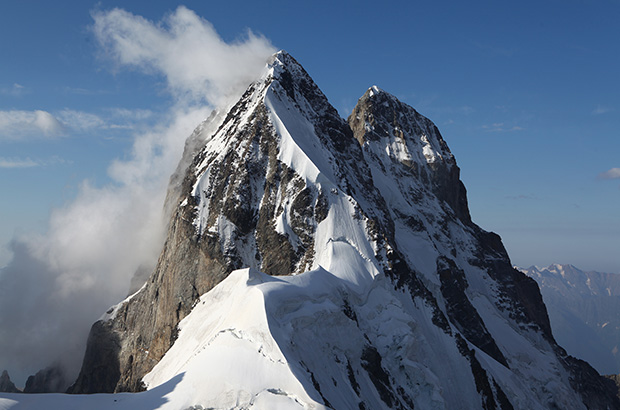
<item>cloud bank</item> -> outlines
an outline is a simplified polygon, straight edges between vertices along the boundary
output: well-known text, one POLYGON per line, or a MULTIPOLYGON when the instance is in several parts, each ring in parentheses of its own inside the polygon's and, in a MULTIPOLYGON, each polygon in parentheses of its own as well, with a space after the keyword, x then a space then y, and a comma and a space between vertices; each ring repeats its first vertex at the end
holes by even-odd
MULTIPOLYGON (((169 177, 180 160, 185 140, 213 107, 225 104, 241 94, 248 84, 259 75, 267 58, 276 50, 267 40, 248 31, 244 38, 233 43, 224 43, 210 23, 185 7, 180 7, 160 22, 154 22, 120 9, 93 12, 92 31, 100 47, 99 51, 117 70, 132 69, 148 75, 164 76, 172 100, 169 110, 150 131, 134 135, 133 151, 128 161, 117 160, 109 166, 109 174, 114 183, 96 188, 84 181, 75 201, 51 212, 47 234, 16 237, 12 243, 13 259, 0 273, 0 361, 19 385, 26 376, 56 361, 61 361, 73 378, 77 375, 90 325, 111 305, 123 299, 127 294, 131 278, 137 270, 152 270, 163 243, 165 224, 162 209, 169 177)), ((0 130, 11 128, 21 114, 21 125, 28 124, 42 132, 59 132, 67 122, 76 129, 101 126, 101 118, 73 111, 57 113, 60 120, 47 112, 0 114, 0 130)), ((149 111, 137 112, 119 109, 113 113, 118 116, 150 116, 149 111)))
POLYGON ((269 41, 248 31, 245 38, 231 44, 223 41, 210 23, 185 7, 179 7, 175 12, 167 16, 159 25, 121 9, 115 9, 105 12, 97 11, 93 13, 94 23, 93 30, 104 54, 120 66, 131 67, 147 73, 164 75, 169 93, 179 100, 197 103, 206 102, 217 107, 247 86, 264 66, 266 57, 272 54, 276 51, 269 41))

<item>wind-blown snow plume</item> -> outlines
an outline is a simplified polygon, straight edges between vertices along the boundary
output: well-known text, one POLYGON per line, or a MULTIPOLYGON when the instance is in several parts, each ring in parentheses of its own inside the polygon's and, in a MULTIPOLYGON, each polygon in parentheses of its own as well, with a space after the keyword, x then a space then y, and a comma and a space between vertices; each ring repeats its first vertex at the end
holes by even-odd
POLYGON ((105 187, 94 187, 84 181, 76 200, 62 208, 52 211, 47 234, 23 236, 12 240, 13 259, 0 273, 0 368, 8 368, 12 378, 21 384, 25 377, 56 361, 62 362, 72 377, 77 374, 90 325, 111 305, 127 295, 132 276, 139 270, 148 272, 153 267, 162 244, 165 223, 162 210, 168 179, 181 157, 184 141, 211 109, 238 95, 259 74, 266 60, 275 50, 268 40, 248 32, 245 38, 232 44, 223 41, 210 23, 186 8, 180 7, 158 24, 120 9, 93 12, 93 32, 101 47, 102 54, 110 59, 117 69, 130 68, 146 73, 165 77, 167 89, 172 99, 169 111, 153 131, 135 136, 131 159, 112 163, 108 172, 113 182, 105 187))

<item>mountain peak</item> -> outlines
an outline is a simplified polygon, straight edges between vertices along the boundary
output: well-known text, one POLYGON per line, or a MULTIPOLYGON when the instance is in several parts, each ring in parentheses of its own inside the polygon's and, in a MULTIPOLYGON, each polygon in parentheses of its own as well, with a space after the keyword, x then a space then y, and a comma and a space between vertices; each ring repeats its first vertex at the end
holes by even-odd
POLYGON ((311 80, 311 78, 302 66, 297 61, 294 57, 284 50, 280 50, 272 55, 267 62, 267 76, 275 79, 288 80, 288 77, 297 77, 311 80))
MULTIPOLYGON (((150 389, 182 373, 184 386, 202 386, 191 393, 196 404, 217 408, 250 407, 250 403, 270 404, 290 399, 295 405, 336 408, 466 408, 497 407, 542 408, 546 402, 563 409, 580 400, 578 390, 568 385, 570 378, 583 373, 579 365, 566 366, 553 341, 546 312, 535 283, 512 268, 500 238, 471 223, 457 164, 433 122, 374 85, 363 95, 347 124, 297 61, 283 50, 271 57, 263 78, 253 84, 207 137, 186 173, 157 268, 139 293, 119 305, 114 316, 94 324, 82 371, 73 392, 141 390, 145 381, 150 389)), ((189 398, 177 395, 187 406, 189 398)))
POLYGON ((372 85, 374 86, 369 87, 360 100, 364 100, 370 98, 376 98, 390 100, 394 100, 400 102, 394 95, 384 90, 376 85, 372 85))
POLYGON ((301 66, 286 50, 279 50, 270 57, 268 61, 269 66, 276 64, 288 65, 292 65, 301 66))
POLYGON ((448 203, 457 216, 465 223, 470 223, 470 219, 465 189, 460 180, 460 171, 452 154, 436 126, 431 120, 420 114, 412 107, 402 102, 398 98, 374 85, 368 89, 359 100, 348 121, 356 139, 368 154, 369 161, 380 161, 379 168, 389 170, 389 175, 402 175, 412 185, 411 190, 428 189, 442 200, 448 203))
POLYGON ((364 94, 359 100, 348 120, 355 133, 359 143, 363 146, 366 141, 377 141, 382 140, 389 143, 406 144, 389 154, 402 163, 415 162, 430 164, 438 162, 442 162, 450 166, 455 164, 454 158, 438 130, 432 121, 420 114, 412 107, 402 102, 395 96, 373 85, 364 94))

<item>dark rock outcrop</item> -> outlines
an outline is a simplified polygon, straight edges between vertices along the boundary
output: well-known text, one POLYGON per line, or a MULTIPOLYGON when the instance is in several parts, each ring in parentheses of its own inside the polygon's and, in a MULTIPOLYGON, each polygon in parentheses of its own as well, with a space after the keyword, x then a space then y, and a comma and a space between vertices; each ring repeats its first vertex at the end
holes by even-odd
POLYGON ((620 398, 620 374, 616 375, 605 375, 605 377, 615 383, 617 390, 617 397, 620 398))
POLYGON ((63 369, 58 365, 53 365, 39 371, 34 375, 28 377, 23 393, 58 393, 65 392, 70 384, 63 369))
POLYGON ((7 371, 5 369, 0 376, 0 392, 11 393, 19 393, 20 391, 11 380, 7 371))

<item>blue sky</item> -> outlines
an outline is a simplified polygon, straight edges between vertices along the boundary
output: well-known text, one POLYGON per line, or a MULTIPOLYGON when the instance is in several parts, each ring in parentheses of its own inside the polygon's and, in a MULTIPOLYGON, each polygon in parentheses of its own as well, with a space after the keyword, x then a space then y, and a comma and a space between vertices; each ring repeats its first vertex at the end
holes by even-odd
MULTIPOLYGON (((276 49, 287 49, 306 69, 345 118, 366 89, 375 83, 435 121, 456 157, 468 192, 472 217, 481 227, 500 233, 515 265, 570 263, 583 269, 620 272, 620 45, 620 0, 579 1, 388 2, 271 1, 267 2, 149 1, 31 1, 3 0, 0 4, 0 243, 7 244, 17 236, 48 232, 50 216, 67 211, 88 191, 110 189, 123 183, 109 171, 112 161, 135 161, 135 140, 154 127, 169 126, 182 98, 165 71, 142 63, 133 65, 119 60, 93 31, 94 19, 117 6, 166 30, 166 23, 159 23, 182 4, 212 24, 225 43, 246 42, 248 28, 276 49)), ((191 107, 202 107, 205 117, 214 101, 192 97, 191 107)), ((9 248, 0 251, 0 267, 11 259, 9 248)))

